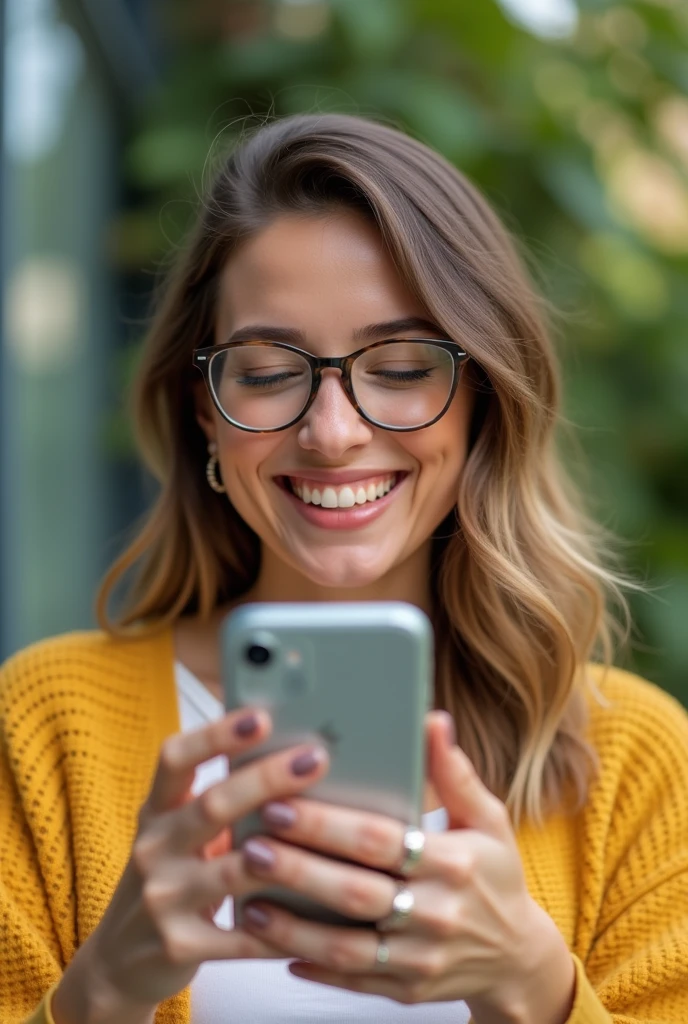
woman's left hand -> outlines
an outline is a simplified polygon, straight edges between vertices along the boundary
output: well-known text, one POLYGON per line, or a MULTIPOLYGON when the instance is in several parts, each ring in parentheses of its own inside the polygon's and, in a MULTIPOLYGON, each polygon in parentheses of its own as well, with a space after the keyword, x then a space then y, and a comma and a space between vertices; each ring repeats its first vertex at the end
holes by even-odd
MULTIPOLYGON (((449 816, 447 833, 427 833, 422 857, 405 884, 414 895, 413 909, 402 930, 385 932, 389 960, 383 965, 376 962, 380 934, 373 929, 328 926, 304 920, 270 904, 250 904, 258 910, 244 926, 297 961, 289 969, 298 977, 359 992, 385 996, 403 1003, 466 1000, 476 1024, 537 1020, 539 1024, 565 1024, 574 1001, 575 969, 564 940, 553 921, 529 894, 517 844, 505 805, 485 788, 465 754, 453 742, 453 724, 445 712, 431 712, 428 717, 429 776, 449 816)), ((295 817, 294 824, 276 830, 286 841, 269 836, 248 843, 244 860, 250 875, 284 885, 355 919, 379 920, 389 915, 397 888, 405 826, 394 819, 305 799, 287 801, 295 817), (312 851, 357 862, 347 865, 312 851)))

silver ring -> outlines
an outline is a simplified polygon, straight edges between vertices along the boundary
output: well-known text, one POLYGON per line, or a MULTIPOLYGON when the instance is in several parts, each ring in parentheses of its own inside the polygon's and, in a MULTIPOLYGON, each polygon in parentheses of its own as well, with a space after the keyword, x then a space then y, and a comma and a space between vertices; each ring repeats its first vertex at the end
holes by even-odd
POLYGON ((404 883, 399 883, 397 887, 397 891, 392 902, 392 908, 390 913, 384 918, 379 921, 376 926, 377 930, 383 932, 393 930, 406 924, 412 912, 414 905, 414 896, 411 890, 405 887, 404 883))
POLYGON ((376 965, 382 966, 388 963, 389 957, 389 949, 384 936, 380 936, 377 947, 376 954, 376 965))
POLYGON ((405 830, 403 841, 403 859, 398 873, 405 876, 410 874, 420 861, 425 845, 425 836, 423 832, 414 827, 410 827, 405 830))

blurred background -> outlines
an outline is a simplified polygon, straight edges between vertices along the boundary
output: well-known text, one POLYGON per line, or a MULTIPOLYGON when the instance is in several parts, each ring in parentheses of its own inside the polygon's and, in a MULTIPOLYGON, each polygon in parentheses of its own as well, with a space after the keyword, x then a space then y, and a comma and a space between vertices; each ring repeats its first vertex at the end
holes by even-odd
POLYGON ((331 0, 6 0, 0 6, 2 77, 2 339, 0 367, 0 657, 40 637, 93 624, 92 601, 98 579, 150 499, 150 488, 136 464, 124 403, 156 277, 193 215, 209 152, 268 114, 334 110, 383 115, 445 154, 479 184, 524 245, 541 288, 558 308, 557 341, 564 369, 567 417, 576 424, 590 465, 588 485, 598 517, 621 536, 627 567, 653 586, 654 595, 631 599, 637 630, 630 655, 619 660, 688 702, 688 3, 676 0, 331 0))

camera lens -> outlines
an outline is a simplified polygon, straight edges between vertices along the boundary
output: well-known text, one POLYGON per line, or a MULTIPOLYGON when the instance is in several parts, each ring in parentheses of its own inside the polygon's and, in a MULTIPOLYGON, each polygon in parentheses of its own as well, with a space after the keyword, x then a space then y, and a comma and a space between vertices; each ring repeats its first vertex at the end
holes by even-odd
POLYGON ((251 664, 258 665, 265 665, 271 660, 271 651, 266 647, 259 644, 251 644, 246 651, 246 658, 251 664))

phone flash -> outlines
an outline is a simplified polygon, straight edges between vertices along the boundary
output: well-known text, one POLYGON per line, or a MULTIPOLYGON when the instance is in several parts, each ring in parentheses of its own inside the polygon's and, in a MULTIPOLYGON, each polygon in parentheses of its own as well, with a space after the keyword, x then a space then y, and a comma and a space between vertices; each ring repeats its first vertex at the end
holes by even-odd
POLYGON ((302 658, 300 652, 294 649, 292 650, 288 650, 285 654, 285 662, 288 667, 293 668, 301 667, 302 663, 302 658))

